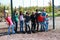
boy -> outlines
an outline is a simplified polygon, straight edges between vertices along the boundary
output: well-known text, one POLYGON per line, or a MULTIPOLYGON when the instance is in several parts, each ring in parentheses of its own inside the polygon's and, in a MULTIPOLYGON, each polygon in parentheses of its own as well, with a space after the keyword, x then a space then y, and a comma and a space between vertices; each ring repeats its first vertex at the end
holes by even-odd
POLYGON ((45 31, 48 31, 48 15, 46 15, 45 23, 46 22, 45 24, 47 26, 45 27, 45 31))
POLYGON ((38 32, 39 24, 38 19, 37 19, 39 14, 38 11, 38 9, 36 9, 36 13, 35 14, 36 18, 36 22, 37 30, 38 32))
POLYGON ((33 11, 30 19, 31 19, 31 26, 32 24, 31 28, 32 32, 35 32, 36 26, 36 17, 34 12, 33 11))
POLYGON ((25 31, 31 33, 29 24, 30 18, 29 14, 30 13, 26 12, 25 19, 25 31), (28 30, 29 27, 29 32, 28 30))
POLYGON ((8 13, 7 14, 6 18, 5 18, 9 27, 8 28, 8 34, 10 34, 10 30, 12 27, 12 34, 14 34, 15 33, 14 28, 15 27, 13 23, 11 18, 8 13))
POLYGON ((38 13, 41 15, 38 16, 38 22, 39 22, 41 26, 40 31, 41 31, 45 30, 44 25, 44 18, 41 14, 42 13, 38 13))

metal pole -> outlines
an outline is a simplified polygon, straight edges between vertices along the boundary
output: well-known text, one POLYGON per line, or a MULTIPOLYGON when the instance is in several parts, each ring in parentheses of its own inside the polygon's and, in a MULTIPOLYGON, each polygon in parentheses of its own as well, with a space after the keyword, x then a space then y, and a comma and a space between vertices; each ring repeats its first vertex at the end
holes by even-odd
POLYGON ((53 19, 53 29, 55 29, 55 21, 54 10, 54 0, 52 0, 52 7, 53 19))
POLYGON ((11 16, 13 20, 13 1, 11 0, 11 16))
POLYGON ((5 9, 5 5, 4 8, 4 19, 6 16, 5 9))

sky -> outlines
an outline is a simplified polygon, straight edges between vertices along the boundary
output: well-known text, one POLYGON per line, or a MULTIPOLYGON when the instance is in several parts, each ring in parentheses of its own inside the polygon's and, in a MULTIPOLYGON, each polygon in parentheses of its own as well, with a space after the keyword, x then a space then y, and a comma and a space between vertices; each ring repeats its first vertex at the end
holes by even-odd
MULTIPOLYGON (((48 2, 51 0, 13 0, 13 7, 17 7, 18 8, 20 6, 26 7, 33 6, 48 6, 48 2)), ((1 3, 4 5, 10 5, 10 0, 0 0, 0 4, 1 3)), ((53 3, 57 6, 60 5, 60 0, 54 0, 55 3, 53 3)))

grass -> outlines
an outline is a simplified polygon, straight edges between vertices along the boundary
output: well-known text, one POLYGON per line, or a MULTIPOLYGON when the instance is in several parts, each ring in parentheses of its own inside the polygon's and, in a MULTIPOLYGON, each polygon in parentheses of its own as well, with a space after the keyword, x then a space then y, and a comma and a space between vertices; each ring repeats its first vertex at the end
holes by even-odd
MULTIPOLYGON (((54 16, 60 16, 60 14, 58 13, 54 13, 54 16)), ((48 16, 53 16, 53 14, 52 13, 48 13, 48 16)))

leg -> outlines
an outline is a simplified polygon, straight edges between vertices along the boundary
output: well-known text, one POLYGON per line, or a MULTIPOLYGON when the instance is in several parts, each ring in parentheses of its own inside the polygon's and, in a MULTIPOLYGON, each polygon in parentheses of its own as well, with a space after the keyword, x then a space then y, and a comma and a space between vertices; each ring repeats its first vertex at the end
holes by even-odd
POLYGON ((36 31, 35 28, 36 30, 36 25, 34 21, 33 26, 34 33, 36 31))
POLYGON ((8 30, 8 34, 10 34, 10 29, 11 29, 9 25, 8 30))
POLYGON ((31 31, 35 30, 33 28, 33 21, 31 24, 31 31))
POLYGON ((22 28, 21 30, 23 33, 23 20, 21 24, 22 28))
POLYGON ((37 32, 39 29, 39 22, 37 22, 37 32))
POLYGON ((12 30, 12 34, 14 34, 15 33, 14 28, 16 26, 12 25, 11 26, 12 30))
POLYGON ((27 33, 27 26, 25 21, 25 30, 27 33))
POLYGON ((30 26, 28 24, 29 32, 30 30, 30 26))
POLYGON ((40 22, 41 27, 40 30, 42 33, 43 27, 42 22, 40 22))
POLYGON ((20 33, 22 30, 21 31, 22 26, 21 21, 20 22, 20 33))
POLYGON ((45 31, 48 31, 48 23, 46 23, 46 27, 45 31))
POLYGON ((18 22, 15 22, 15 27, 16 25, 15 29, 15 32, 17 32, 18 22))

